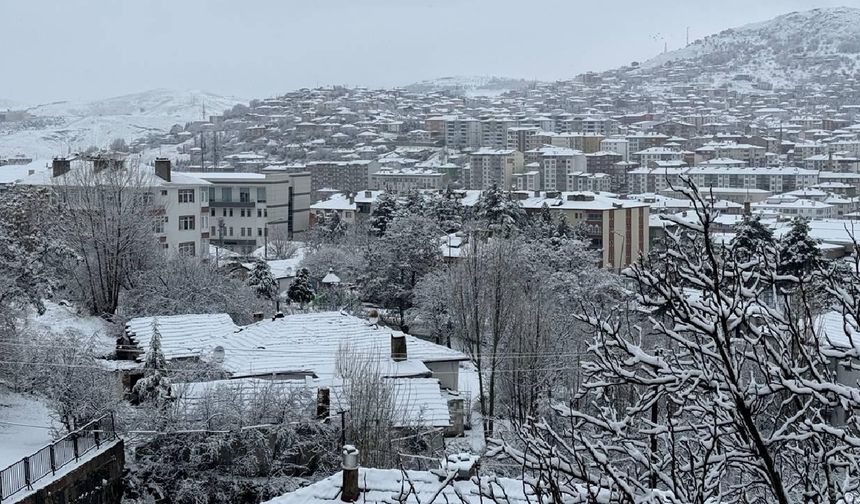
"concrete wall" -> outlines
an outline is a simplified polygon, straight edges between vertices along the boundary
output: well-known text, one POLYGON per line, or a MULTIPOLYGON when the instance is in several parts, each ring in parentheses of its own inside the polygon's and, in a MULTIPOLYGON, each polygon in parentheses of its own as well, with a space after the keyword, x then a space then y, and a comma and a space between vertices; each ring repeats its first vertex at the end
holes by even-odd
POLYGON ((64 504, 68 503, 85 504, 120 504, 123 492, 122 477, 124 466, 124 444, 122 440, 118 440, 113 446, 100 453, 85 463, 73 469, 63 476, 44 486, 40 486, 40 481, 34 485, 39 489, 17 502, 21 504, 64 504))

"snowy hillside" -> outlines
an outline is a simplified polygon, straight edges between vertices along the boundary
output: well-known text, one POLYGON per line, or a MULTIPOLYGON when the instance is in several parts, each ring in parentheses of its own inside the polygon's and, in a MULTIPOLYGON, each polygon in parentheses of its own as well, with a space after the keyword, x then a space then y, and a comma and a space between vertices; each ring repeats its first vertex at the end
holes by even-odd
POLYGON ((860 9, 841 7, 788 13, 770 20, 723 31, 696 41, 684 48, 662 54, 643 63, 642 69, 656 68, 667 63, 693 64, 700 71, 701 79, 719 80, 728 75, 746 74, 752 78, 765 81, 777 86, 813 80, 819 77, 838 75, 853 76, 860 66, 860 9))
POLYGON ((0 123, 0 156, 22 154, 36 158, 49 158, 60 153, 86 148, 92 145, 103 147, 116 138, 123 138, 128 141, 148 133, 167 130, 173 125, 201 119, 206 115, 218 114, 240 102, 238 98, 230 98, 199 91, 178 91, 159 89, 90 102, 56 102, 28 107, 27 111, 34 117, 30 120, 19 122, 0 123))
POLYGON ((407 90, 419 92, 446 91, 454 91, 470 96, 490 96, 500 94, 506 91, 525 88, 529 85, 531 81, 504 77, 482 76, 447 76, 415 83, 405 86, 407 90))

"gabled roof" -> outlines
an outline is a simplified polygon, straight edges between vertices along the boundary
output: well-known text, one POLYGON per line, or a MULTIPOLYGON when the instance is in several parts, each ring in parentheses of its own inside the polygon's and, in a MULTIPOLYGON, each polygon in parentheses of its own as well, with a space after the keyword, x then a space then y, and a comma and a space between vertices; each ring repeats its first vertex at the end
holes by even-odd
POLYGON ((188 358, 205 356, 211 353, 215 346, 214 341, 220 341, 235 331, 237 327, 228 314, 190 314, 155 317, 140 317, 129 320, 126 324, 126 333, 131 339, 143 351, 138 355, 137 360, 142 361, 149 348, 153 332, 153 322, 157 322, 157 326, 161 337, 162 350, 166 359, 188 358))
MULTIPOLYGON (((504 502, 508 504, 524 504, 551 501, 549 496, 538 497, 535 493, 533 487, 520 480, 490 476, 484 476, 463 481, 453 481, 447 485, 443 482, 445 474, 434 471, 402 471, 398 469, 385 469, 359 468, 358 483, 360 494, 357 501, 366 504, 477 504, 492 502, 504 502)), ((325 479, 268 501, 263 504, 326 504, 339 503, 342 485, 342 471, 325 479)), ((575 500, 572 495, 570 502, 587 502, 587 492, 583 487, 580 501, 575 500)), ((600 502, 608 501, 607 496, 602 493, 597 496, 600 502)))

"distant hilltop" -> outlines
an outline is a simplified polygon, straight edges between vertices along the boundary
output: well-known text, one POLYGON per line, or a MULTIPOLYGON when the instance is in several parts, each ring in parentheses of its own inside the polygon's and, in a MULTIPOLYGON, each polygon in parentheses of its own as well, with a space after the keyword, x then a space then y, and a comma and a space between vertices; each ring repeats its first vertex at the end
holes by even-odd
POLYGON ((788 13, 769 20, 726 30, 693 42, 683 48, 661 54, 626 70, 633 71, 653 70, 662 67, 695 68, 693 81, 711 81, 716 84, 729 80, 742 80, 764 82, 776 87, 784 87, 839 76, 852 79, 860 69, 860 8, 838 7, 788 13))

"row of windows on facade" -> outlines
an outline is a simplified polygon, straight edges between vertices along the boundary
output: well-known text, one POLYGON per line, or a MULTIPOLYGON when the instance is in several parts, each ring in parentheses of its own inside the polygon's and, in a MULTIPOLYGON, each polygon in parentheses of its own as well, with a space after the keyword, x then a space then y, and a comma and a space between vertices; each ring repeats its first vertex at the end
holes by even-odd
MULTIPOLYGON (((233 202, 233 188, 229 187, 223 187, 219 188, 211 187, 208 190, 208 201, 233 202), (220 199, 216 197, 220 194, 220 199)), ((195 199, 195 189, 178 189, 178 203, 194 203, 195 199)), ((239 196, 239 202, 244 203, 251 203, 251 188, 244 188, 240 187, 238 192, 239 196)), ((266 202, 266 189, 262 187, 256 189, 256 202, 266 202)), ((206 198, 206 193, 201 190, 201 197, 205 202, 206 198)))
MULTIPOLYGON (((239 217, 253 217, 253 210, 251 209, 240 208, 239 217)), ((234 213, 233 208, 223 208, 222 211, 222 217, 233 217, 234 213)), ((261 209, 257 208, 257 218, 268 217, 267 209, 261 209)), ((211 207, 210 212, 210 216, 216 216, 216 209, 211 207)))
MULTIPOLYGON (((254 228, 248 227, 239 227, 240 232, 239 236, 244 237, 254 237, 254 228)), ((230 237, 234 236, 234 227, 224 227, 224 232, 223 236, 227 236, 230 237)), ((211 226, 210 231, 210 239, 218 237, 217 232, 217 226, 211 226)), ((267 236, 267 228, 257 228, 257 237, 267 236)))

